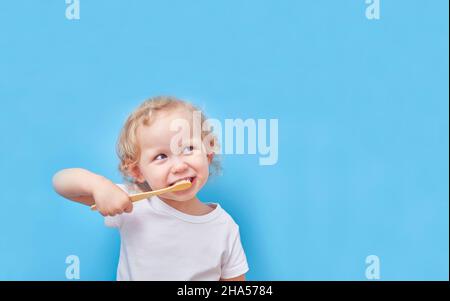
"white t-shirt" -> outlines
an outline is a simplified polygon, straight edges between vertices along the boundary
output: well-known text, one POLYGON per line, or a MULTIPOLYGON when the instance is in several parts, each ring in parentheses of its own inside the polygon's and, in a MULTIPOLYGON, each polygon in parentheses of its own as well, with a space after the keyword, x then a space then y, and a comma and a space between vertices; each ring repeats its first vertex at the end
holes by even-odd
MULTIPOLYGON (((207 204, 215 209, 206 215, 196 216, 186 214, 170 206, 157 197, 152 198, 134 203, 134 207, 132 212, 105 218, 105 226, 118 227, 121 237, 120 257, 117 272, 117 280, 216 280, 235 277, 244 274, 249 270, 245 254, 240 239, 239 228, 230 215, 223 210, 219 204, 207 204)), ((126 185, 118 184, 121 189, 128 193, 126 185)))

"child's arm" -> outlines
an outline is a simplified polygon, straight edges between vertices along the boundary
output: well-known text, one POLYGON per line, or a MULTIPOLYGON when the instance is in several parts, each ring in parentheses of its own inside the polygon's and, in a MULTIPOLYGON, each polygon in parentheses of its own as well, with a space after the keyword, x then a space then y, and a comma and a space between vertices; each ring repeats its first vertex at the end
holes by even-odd
POLYGON ((56 173, 53 177, 53 185, 56 192, 66 198, 87 205, 91 205, 96 204, 98 211, 103 215, 113 215, 132 211, 132 204, 126 193, 108 179, 84 169, 78 168, 70 168, 68 169, 64 169, 56 173))
POLYGON ((68 199, 88 205, 93 205, 95 202, 93 196, 93 187, 95 183, 101 181, 101 176, 93 173, 87 170, 79 168, 70 168, 68 169, 64 169, 56 173, 53 177, 53 186, 56 192, 62 196, 68 199))

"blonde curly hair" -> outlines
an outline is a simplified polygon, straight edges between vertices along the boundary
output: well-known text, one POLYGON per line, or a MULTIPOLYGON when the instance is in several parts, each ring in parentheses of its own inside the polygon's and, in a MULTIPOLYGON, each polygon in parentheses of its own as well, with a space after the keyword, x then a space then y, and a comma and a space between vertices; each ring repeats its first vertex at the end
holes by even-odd
MULTIPOLYGON (((146 181, 143 183, 137 181, 133 175, 132 171, 137 165, 139 161, 141 151, 139 146, 139 142, 137 138, 137 130, 139 126, 149 126, 156 115, 153 113, 160 112, 166 112, 178 108, 184 108, 192 112, 197 111, 201 112, 201 124, 203 124, 207 119, 204 113, 192 104, 172 96, 158 96, 146 100, 141 104, 130 114, 121 130, 116 147, 116 151, 120 161, 118 168, 123 177, 125 184, 131 190, 144 192, 152 190, 150 186, 146 181)), ((216 151, 216 153, 210 165, 210 175, 219 173, 221 170, 221 165, 216 151)), ((202 131, 202 140, 207 136, 212 137, 211 144, 213 150, 219 147, 217 136, 211 131, 202 131)))

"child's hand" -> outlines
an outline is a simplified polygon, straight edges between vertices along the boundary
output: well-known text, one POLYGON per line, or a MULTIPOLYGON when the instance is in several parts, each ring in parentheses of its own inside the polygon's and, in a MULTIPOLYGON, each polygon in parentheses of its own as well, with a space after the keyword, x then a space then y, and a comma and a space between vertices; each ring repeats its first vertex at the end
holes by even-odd
POLYGON ((96 184, 92 194, 98 211, 104 216, 113 216, 117 214, 121 214, 124 212, 130 213, 133 209, 133 205, 127 194, 121 189, 116 185, 109 180, 105 178, 104 180, 100 181, 96 184))

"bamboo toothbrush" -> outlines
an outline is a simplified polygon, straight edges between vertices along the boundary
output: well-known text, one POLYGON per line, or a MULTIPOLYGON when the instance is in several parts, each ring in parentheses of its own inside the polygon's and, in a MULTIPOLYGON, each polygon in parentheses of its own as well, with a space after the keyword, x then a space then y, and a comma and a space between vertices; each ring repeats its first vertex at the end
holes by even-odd
MULTIPOLYGON (((157 190, 146 192, 129 195, 129 199, 133 202, 149 198, 150 197, 170 192, 172 192, 184 190, 190 188, 192 184, 190 181, 186 180, 182 180, 168 187, 157 190)), ((91 206, 91 210, 97 210, 96 206, 95 204, 91 206)))

